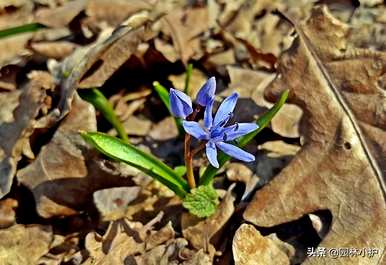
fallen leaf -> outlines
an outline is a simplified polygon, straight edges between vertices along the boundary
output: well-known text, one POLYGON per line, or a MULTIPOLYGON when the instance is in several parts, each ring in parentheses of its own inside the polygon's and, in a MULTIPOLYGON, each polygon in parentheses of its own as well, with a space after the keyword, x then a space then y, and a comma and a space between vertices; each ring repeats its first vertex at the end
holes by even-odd
POLYGON ((15 209, 18 205, 18 202, 13 199, 9 198, 4 200, 0 201, 0 228, 3 229, 9 227, 14 224, 15 224, 16 220, 16 216, 15 209))
POLYGON ((93 23, 102 21, 106 22, 111 26, 117 26, 124 21, 127 17, 136 13, 143 10, 148 10, 154 8, 148 1, 138 0, 124 1, 126 0, 94 0, 92 1, 88 1, 85 12, 87 16, 91 19, 93 23))
POLYGON ((38 79, 32 79, 29 83, 19 90, 16 90, 11 92, 1 93, 2 103, 0 106, 0 116, 5 120, 0 120, 0 139, 4 139, 0 143, 0 198, 7 194, 10 190, 13 179, 16 172, 16 166, 21 157, 22 151, 29 149, 29 136, 33 133, 34 120, 42 106, 46 95, 45 90, 41 87, 45 85, 38 79), (14 103, 18 98, 18 103, 16 107, 14 103))
POLYGON ((132 187, 122 187, 110 188, 96 191, 93 195, 94 202, 101 215, 103 220, 106 221, 116 220, 124 217, 129 206, 129 203, 136 199, 138 196, 140 191, 140 187, 134 186, 132 187))
POLYGON ((290 264, 289 258, 286 253, 281 250, 272 239, 262 236, 259 231, 255 229, 252 225, 246 224, 242 224, 237 230, 235 234, 233 239, 232 248, 233 256, 235 261, 235 265, 266 265, 279 264, 281 265, 290 264))
POLYGON ((71 112, 63 120, 48 144, 42 147, 36 159, 27 166, 19 170, 17 174, 18 180, 30 189, 34 196, 38 213, 43 217, 47 218, 55 216, 63 216, 76 214, 78 209, 83 208, 91 198, 93 191, 101 189, 121 185, 128 185, 130 180, 122 178, 103 169, 103 160, 97 157, 97 155, 89 145, 85 143, 79 134, 79 130, 92 131, 96 130, 95 110, 92 105, 82 100, 76 95, 74 99, 71 112))
POLYGON ((193 8, 187 9, 179 8, 181 9, 176 9, 169 13, 162 19, 163 23, 163 32, 167 34, 167 35, 171 35, 175 49, 180 55, 180 59, 186 64, 189 59, 201 51, 200 46, 200 42, 198 36, 204 32, 209 29, 208 12, 207 8, 193 8))
POLYGON ((76 44, 70 42, 64 41, 57 41, 49 42, 46 41, 42 42, 35 42, 31 43, 31 49, 38 54, 41 55, 51 58, 59 60, 63 59, 71 54, 77 46, 76 44))
POLYGON ((26 226, 18 224, 6 229, 0 229, 0 260, 7 262, 1 264, 36 264, 40 257, 47 253, 53 238, 51 226, 34 225, 26 226))
POLYGON ((66 2, 61 6, 52 8, 39 8, 35 14, 35 21, 45 25, 49 27, 58 27, 56 28, 63 27, 67 26, 80 12, 84 10, 86 4, 86 0, 78 0, 74 1, 70 1, 66 2))
MULTIPOLYGON (((244 213, 245 219, 259 226, 271 226, 295 220, 306 214, 321 210, 330 210, 333 216, 330 231, 318 246, 327 248, 340 247, 359 248, 368 247, 385 249, 385 231, 384 221, 386 217, 384 173, 386 168, 385 93, 376 81, 383 76, 386 65, 386 54, 367 50, 348 48, 347 38, 348 26, 334 18, 324 6, 314 9, 308 21, 300 24, 295 20, 291 19, 298 35, 291 48, 282 57, 278 66, 279 74, 267 91, 271 98, 280 94, 282 90, 290 88, 290 101, 302 107, 305 117, 300 131, 304 137, 303 147, 286 168, 267 185, 258 191, 244 213)), ((380 254, 370 259, 346 258, 344 264, 383 264, 386 258, 380 254)), ((341 264, 341 260, 328 257, 321 259, 308 258, 303 264, 341 264)))

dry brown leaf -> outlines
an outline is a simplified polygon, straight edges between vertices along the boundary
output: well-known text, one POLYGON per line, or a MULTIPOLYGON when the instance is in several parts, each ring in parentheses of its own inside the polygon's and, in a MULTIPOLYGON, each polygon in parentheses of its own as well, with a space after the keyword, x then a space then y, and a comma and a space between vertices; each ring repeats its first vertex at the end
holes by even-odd
POLYGON ((235 234, 233 239, 232 248, 233 256, 235 261, 235 265, 268 265, 279 264, 281 265, 290 264, 289 258, 286 253, 281 250, 277 245, 277 243, 268 237, 262 236, 259 231, 254 228, 254 226, 247 224, 242 224, 237 230, 235 234))
POLYGON ((0 201, 0 228, 3 229, 15 224, 16 220, 15 208, 17 208, 18 204, 19 203, 15 200, 10 198, 0 201))
POLYGON ((126 233, 121 221, 111 223, 109 228, 104 237, 99 236, 97 233, 93 232, 89 233, 86 237, 85 241, 86 249, 89 251, 90 257, 82 264, 87 265, 113 265, 124 264, 125 257, 142 252, 144 248, 144 243, 138 242, 130 235, 126 233))
POLYGON ((82 150, 87 150, 87 144, 81 139, 78 130, 92 131, 96 131, 95 109, 88 103, 84 102, 77 96, 73 102, 73 111, 69 113, 59 127, 49 144, 43 146, 36 160, 23 169, 19 170, 17 174, 19 181, 31 189, 34 194, 39 214, 44 217, 49 217, 55 215, 69 215, 77 213, 72 209, 64 206, 66 203, 74 206, 80 204, 84 199, 84 189, 88 190, 90 188, 80 184, 87 175, 88 171, 84 155, 82 150), (56 203, 57 200, 62 203, 56 203))
POLYGON ((31 55, 31 52, 25 47, 33 35, 32 33, 21 34, 16 36, 12 36, 8 38, 0 39, 0 50, 8 52, 0 52, 0 68, 12 64, 16 65, 18 64, 22 64, 27 56, 31 55))
POLYGON ((88 1, 85 12, 89 18, 89 23, 94 23, 97 21, 105 21, 111 26, 117 26, 124 21, 127 17, 136 13, 143 10, 148 10, 154 7, 149 3, 151 1, 136 0, 132 0, 128 1, 124 0, 94 0, 92 1, 88 1))
POLYGON ((93 196, 94 202, 101 215, 104 221, 108 221, 120 219, 124 217, 129 206, 129 203, 136 199, 138 196, 140 191, 140 187, 136 186, 131 187, 118 187, 105 189, 94 192, 93 196))
POLYGON ((71 107, 72 99, 76 89, 79 87, 89 88, 102 86, 107 79, 125 62, 129 59, 132 54, 137 50, 138 45, 142 42, 150 39, 154 33, 148 27, 142 26, 154 18, 150 16, 139 25, 126 25, 119 27, 112 33, 108 30, 100 34, 99 39, 94 45, 76 49, 73 54, 65 59, 59 66, 54 68, 55 72, 54 75, 60 80, 61 92, 61 96, 58 105, 42 123, 47 126, 51 126, 56 123, 68 113, 71 107))
POLYGON ((32 225, 34 226, 26 226, 18 224, 6 229, 0 229, 0 260, 1 264, 10 264, 14 265, 29 264, 36 264, 40 257, 47 253, 53 238, 52 230, 50 226, 32 225))
MULTIPOLYGON (((5 93, 1 93, 3 99, 0 106, 0 116, 5 120, 0 120, 0 139, 4 139, 0 143, 0 198, 9 192, 16 170, 17 163, 20 159, 23 152, 30 149, 29 144, 29 137, 32 133, 33 130, 34 120, 42 106, 46 96, 45 89, 41 88, 45 85, 40 79, 31 79, 31 81, 21 89, 5 93), (18 103, 16 107, 14 103, 18 98, 18 103)), ((33 155, 30 151, 29 156, 33 155)))
POLYGON ((48 218, 54 216, 59 216, 77 214, 76 209, 80 209, 91 199, 92 193, 96 190, 121 185, 129 185, 129 180, 109 172, 102 167, 103 162, 89 145, 85 143, 79 134, 79 130, 90 131, 96 131, 96 126, 95 111, 92 105, 82 100, 76 95, 73 102, 72 110, 61 123, 50 142, 46 145, 42 147, 38 156, 34 161, 24 168, 18 171, 17 175, 20 182, 27 186, 33 192, 38 213, 43 217, 48 218))
POLYGON ((199 54, 201 50, 200 47, 200 42, 198 36, 209 29, 208 11, 207 8, 197 8, 181 9, 183 8, 174 10, 168 14, 163 18, 163 30, 166 34, 170 34, 173 40, 173 44, 176 50, 179 54, 182 62, 187 63, 188 60, 195 55, 199 54))
POLYGON ((86 0, 78 0, 74 1, 70 1, 66 2, 61 6, 52 8, 39 8, 35 14, 35 21, 39 23, 43 24, 49 27, 66 27, 80 12, 84 10, 86 4, 86 0))
POLYGON ((37 53, 46 57, 55 59, 59 60, 63 59, 71 54, 77 46, 76 44, 66 41, 57 41, 49 42, 46 41, 42 42, 37 42, 31 43, 31 47, 33 51, 37 53))
POLYGON ((278 96, 284 89, 290 88, 290 101, 302 107, 305 116, 301 131, 304 136, 303 147, 287 167, 267 185, 257 192, 255 197, 244 213, 245 219, 259 226, 271 226, 297 219, 308 213, 324 209, 330 210, 333 216, 330 231, 320 244, 321 247, 352 247, 356 248, 371 247, 380 249, 379 254, 370 259, 349 257, 344 260, 328 257, 321 259, 308 258, 304 264, 382 264, 386 261, 381 253, 386 245, 385 239, 386 229, 384 222, 386 218, 385 193, 386 145, 386 127, 385 94, 377 80, 382 77, 386 68, 386 54, 368 50, 348 49, 347 36, 348 26, 337 20, 324 7, 314 9, 309 20, 301 24, 292 20, 298 36, 290 50, 280 59, 279 74, 267 92, 271 95, 278 96))
POLYGON ((0 14, 1 12, 0 21, 0 29, 3 29, 11 27, 19 26, 27 23, 31 23, 33 19, 33 12, 34 5, 33 1, 29 0, 2 0, 0 3, 0 14))
MULTIPOLYGON (((147 27, 139 27, 134 29, 130 26, 123 26, 116 29, 112 35, 100 45, 92 48, 85 58, 86 62, 82 70, 87 69, 89 70, 87 72, 83 71, 83 73, 80 77, 79 87, 84 88, 97 87, 101 87, 108 78, 124 63, 136 52, 139 44, 152 38, 155 34, 147 27)), ((144 22, 149 22, 150 18, 144 22)), ((79 68, 74 70, 78 72, 79 68)))
POLYGON ((178 135, 178 130, 176 126, 175 121, 173 117, 168 117, 153 125, 151 130, 150 131, 149 135, 152 139, 160 141, 163 141, 173 139, 177 137, 178 135))

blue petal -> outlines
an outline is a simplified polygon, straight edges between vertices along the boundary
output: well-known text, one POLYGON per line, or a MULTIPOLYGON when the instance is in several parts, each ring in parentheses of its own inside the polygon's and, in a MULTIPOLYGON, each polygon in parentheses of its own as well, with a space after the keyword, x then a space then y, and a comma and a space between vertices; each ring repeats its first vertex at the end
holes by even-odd
POLYGON ((225 135, 225 141, 231 141, 237 138, 254 131, 260 127, 257 124, 253 123, 239 123, 228 127, 227 126, 223 132, 225 135))
POLYGON ((210 137, 208 137, 208 133, 204 131, 204 130, 200 125, 198 122, 192 121, 183 121, 183 126, 186 132, 196 138, 200 140, 206 140, 210 137))
POLYGON ((184 93, 178 90, 171 88, 169 93, 170 101, 171 111, 175 117, 183 118, 184 119, 193 112, 191 98, 184 93))
POLYGON ((214 100, 213 98, 206 107, 205 109, 204 116, 204 124, 205 128, 210 129, 212 127, 213 121, 212 112, 214 100))
POLYGON ((217 152, 216 145, 212 142, 210 141, 206 143, 206 154, 209 161, 212 166, 216 168, 219 168, 219 164, 217 158, 217 152))
POLYGON ((217 142, 216 145, 219 148, 225 153, 230 156, 242 161, 249 162, 254 161, 255 159, 255 157, 251 154, 233 145, 222 142, 217 142))
POLYGON ((235 92, 226 98, 221 104, 218 109, 216 114, 214 118, 214 123, 215 125, 219 125, 221 123, 225 123, 223 122, 229 120, 230 117, 233 112, 234 109, 238 99, 238 94, 235 92))
POLYGON ((214 97, 215 92, 216 88, 216 82, 215 77, 212 77, 207 80, 207 81, 201 88, 198 93, 196 97, 196 101, 199 105, 203 106, 207 106, 214 97))

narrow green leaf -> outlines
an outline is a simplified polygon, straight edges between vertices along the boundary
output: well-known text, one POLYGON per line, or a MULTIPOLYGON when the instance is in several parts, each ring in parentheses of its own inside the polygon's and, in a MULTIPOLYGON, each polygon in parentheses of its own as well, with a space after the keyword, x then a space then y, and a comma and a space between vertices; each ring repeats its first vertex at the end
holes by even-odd
MULTIPOLYGON (((161 100, 167 108, 171 116, 173 116, 170 105, 169 93, 167 89, 158 82, 156 81, 152 83, 161 100)), ((184 134, 184 129, 183 131, 182 123, 181 119, 177 118, 174 117, 175 122, 180 135, 184 134)))
MULTIPOLYGON (((285 90, 281 95, 279 99, 272 108, 257 120, 255 124, 258 124, 259 128, 252 132, 244 136, 239 138, 236 140, 237 146, 242 148, 249 142, 262 130, 267 126, 272 119, 281 108, 287 100, 289 91, 285 90)), ((200 179, 200 185, 208 185, 212 180, 218 171, 219 169, 209 165, 200 179)), ((226 162, 230 160, 230 156, 227 155, 219 151, 218 160, 220 167, 221 168, 226 162)))
POLYGON ((204 217, 208 217, 212 215, 216 210, 217 206, 219 202, 218 199, 218 195, 212 185, 203 185, 191 190, 191 193, 188 193, 183 200, 183 206, 191 213, 201 218, 204 217))
POLYGON ((3 38, 10 37, 14 35, 30 32, 33 32, 43 28, 47 28, 45 26, 39 23, 29 23, 31 24, 27 24, 19 26, 6 29, 2 30, 0 30, 0 39, 3 38))
POLYGON ((97 132, 81 132, 81 135, 84 139, 98 150, 109 157, 126 163, 142 171, 160 182, 175 192, 179 196, 183 198, 189 190, 189 186, 185 180, 177 174, 169 167, 161 161, 152 155, 147 153, 128 143, 125 143, 121 140, 112 136, 97 132))
POLYGON ((190 94, 190 90, 189 88, 191 76, 192 74, 193 66, 192 64, 188 64, 186 71, 185 81, 184 90, 185 94, 190 95, 188 96, 192 96, 190 94))
POLYGON ((85 100, 91 103, 95 108, 99 110, 107 121, 112 124, 121 139, 127 143, 129 143, 129 139, 122 124, 118 118, 115 114, 113 107, 104 95, 98 89, 94 88, 95 89, 90 89, 78 90, 81 97, 85 100))

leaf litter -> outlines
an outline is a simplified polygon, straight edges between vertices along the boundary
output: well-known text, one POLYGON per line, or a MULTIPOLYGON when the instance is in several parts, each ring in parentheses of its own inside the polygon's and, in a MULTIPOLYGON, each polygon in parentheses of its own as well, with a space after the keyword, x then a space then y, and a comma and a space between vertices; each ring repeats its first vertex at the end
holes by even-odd
MULTIPOLYGON (((0 47, 7 51, 0 58, 0 264, 79 264, 343 264, 340 259, 324 259, 306 256, 307 247, 375 248, 380 250, 373 258, 346 257, 344 264, 383 264, 385 260, 385 169, 386 165, 385 102, 385 4, 380 1, 359 1, 359 5, 352 5, 353 1, 322 1, 327 7, 310 1, 224 1, 220 0, 198 1, 87 1, 3 0, 0 5, 0 30, 35 22, 44 24, 47 28, 0 39, 0 47), (77 90, 98 87, 110 101, 134 144, 161 157, 169 166, 180 167, 182 148, 174 121, 152 88, 155 80, 167 87, 184 88, 185 68, 189 62, 194 67, 190 85, 191 97, 208 77, 215 75, 218 81, 218 99, 238 91, 241 103, 235 114, 240 121, 250 121, 262 115, 283 90, 290 89, 289 101, 266 129, 247 146, 247 151, 256 155, 256 162, 245 164, 230 163, 214 178, 214 185, 221 198, 215 215, 199 220, 185 212, 180 199, 144 174, 133 168, 116 161, 109 161, 86 144, 79 134, 79 130, 114 132, 111 127, 91 105, 79 98, 77 90)), ((202 167, 202 158, 194 162, 202 167)))

